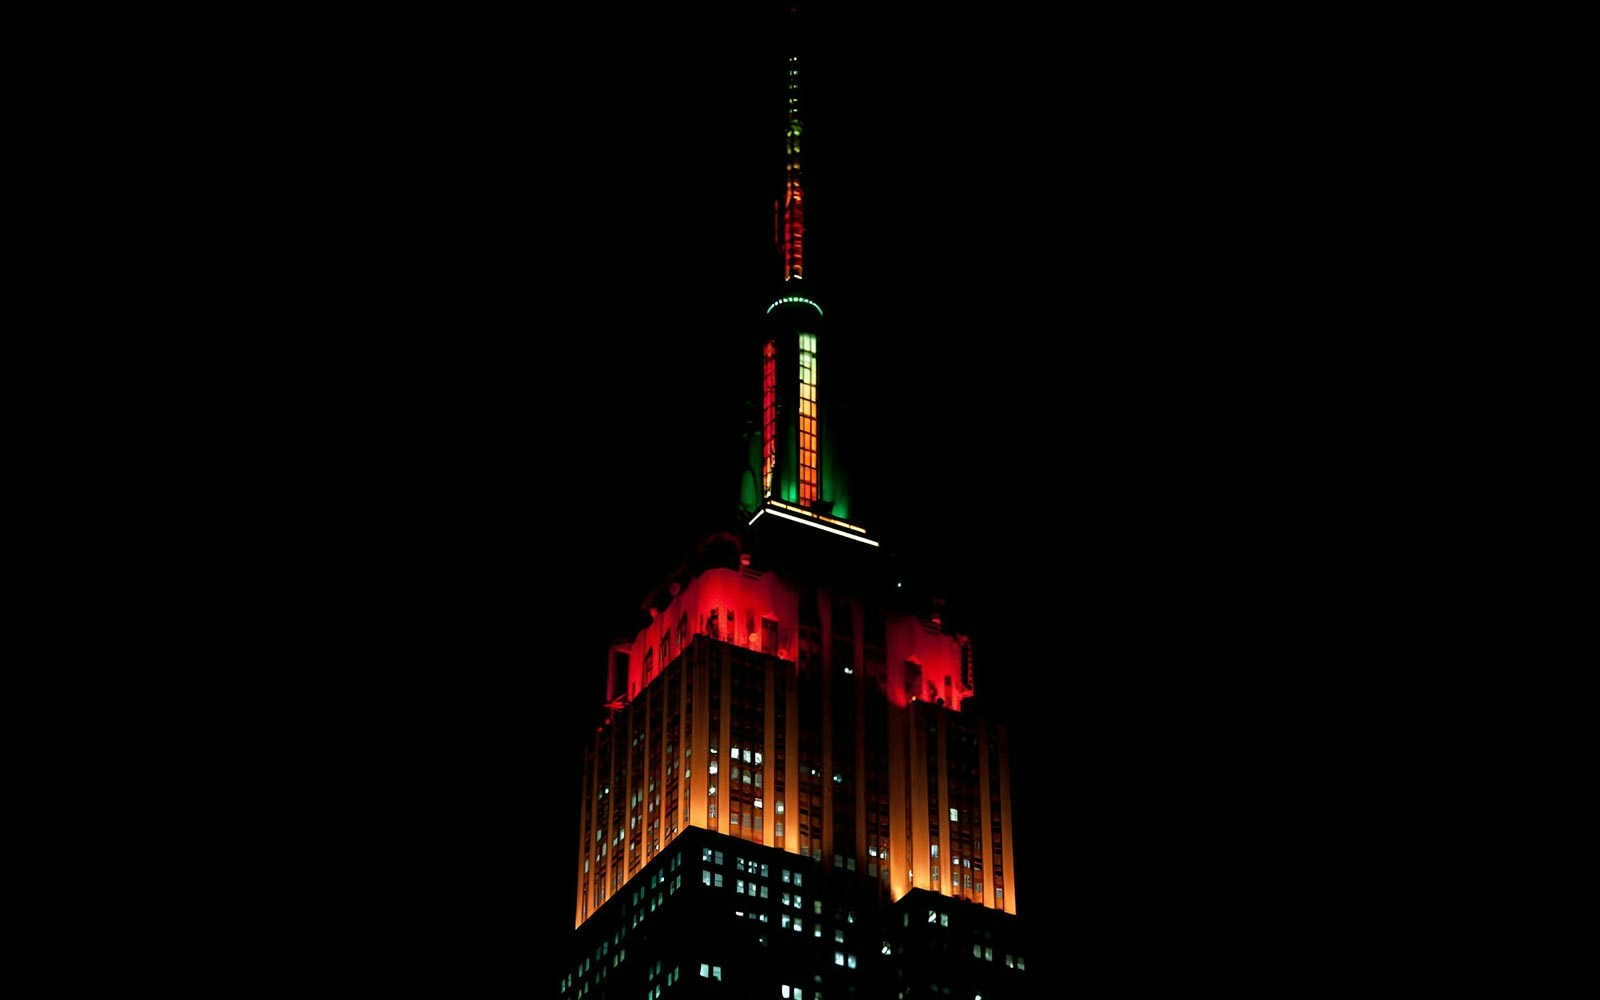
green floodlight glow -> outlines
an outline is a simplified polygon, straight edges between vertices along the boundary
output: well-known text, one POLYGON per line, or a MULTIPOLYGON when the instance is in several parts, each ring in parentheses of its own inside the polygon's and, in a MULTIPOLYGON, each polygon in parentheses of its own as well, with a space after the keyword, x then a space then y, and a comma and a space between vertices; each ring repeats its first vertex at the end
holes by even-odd
POLYGON ((769 315, 773 309, 780 305, 788 303, 803 303, 809 305, 817 311, 819 316, 823 315, 823 311, 819 305, 810 299, 798 296, 786 296, 780 298, 770 305, 766 311, 769 315))

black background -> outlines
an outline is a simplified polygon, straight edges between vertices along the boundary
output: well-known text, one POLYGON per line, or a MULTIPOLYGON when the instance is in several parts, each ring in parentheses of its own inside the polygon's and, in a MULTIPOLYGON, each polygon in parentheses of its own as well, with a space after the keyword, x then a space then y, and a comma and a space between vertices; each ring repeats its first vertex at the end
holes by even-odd
MULTIPOLYGON (((1055 706, 1018 726, 1018 799, 1030 776, 1054 775, 1064 802, 1068 768, 1041 767, 1039 733, 1068 731, 1072 664, 1065 550, 1070 544, 1074 420, 1065 357, 1071 331, 1071 268, 1058 247, 1068 208, 1049 193, 1070 170, 1071 150, 1053 122, 1042 72, 1005 71, 1004 60, 957 56, 978 44, 961 24, 924 25, 886 41, 865 40, 849 17, 830 13, 812 18, 798 44, 806 126, 807 290, 823 302, 831 322, 822 360, 830 397, 851 411, 858 515, 904 556, 933 570, 977 639, 981 689, 1010 715, 1032 702, 1055 706)), ((596 535, 579 558, 548 573, 583 595, 533 660, 552 654, 561 671, 538 674, 563 715, 543 755, 561 763, 558 786, 569 790, 578 748, 600 700, 604 639, 635 629, 639 598, 736 503, 742 426, 756 371, 751 345, 760 312, 776 293, 771 204, 781 189, 784 19, 756 14, 739 21, 709 17, 687 44, 664 44, 647 31, 626 59, 607 52, 607 93, 554 112, 563 128, 535 140, 562 152, 550 196, 560 205, 557 274, 537 279, 552 290, 601 287, 594 300, 565 315, 588 332, 574 344, 540 315, 536 337, 559 362, 564 391, 555 410, 582 432, 549 437, 553 463, 528 459, 530 473, 548 476, 596 535)), ((570 924, 571 873, 559 868, 551 931, 570 924)), ((577 796, 564 791, 554 820, 570 845, 577 796)), ((1027 908, 1032 835, 1019 846, 1019 897, 1027 908)), ((1022 830, 1031 830, 1027 801, 1018 801, 1022 830)))
MULTIPOLYGON (((550 23, 453 26, 419 48, 368 40, 376 60, 293 135, 296 177, 262 194, 308 224, 273 274, 284 292, 261 311, 284 322, 262 351, 295 376, 272 411, 303 440, 262 483, 267 513, 249 531, 295 586, 269 632, 311 697, 323 740, 296 743, 309 777, 296 828, 325 831, 319 896, 367 965, 442 984, 528 982, 539 996, 560 977, 549 946, 571 926, 581 741, 599 712, 606 641, 631 634, 639 598, 737 503, 740 423, 754 373, 742 352, 773 290, 772 201, 781 186, 781 13, 597 8, 550 23)), ((1291 199, 1274 171, 1292 152, 1253 137, 1283 113, 1230 73, 1162 35, 997 11, 938 15, 907 5, 866 20, 844 10, 817 10, 801 64, 807 104, 808 285, 829 311, 822 390, 852 411, 860 517, 893 548, 934 571, 974 645, 980 691, 1012 725, 1020 849, 1015 870, 1042 981, 1061 981, 1079 960, 1122 981, 1236 967, 1268 930, 1283 843, 1299 821, 1276 808, 1298 783, 1268 752, 1310 698, 1282 691, 1281 658, 1322 667, 1321 635, 1289 635, 1303 612, 1286 571, 1320 529, 1287 513, 1325 485, 1292 468, 1318 434, 1270 419, 1308 361, 1279 331, 1300 278, 1281 237, 1291 199)))

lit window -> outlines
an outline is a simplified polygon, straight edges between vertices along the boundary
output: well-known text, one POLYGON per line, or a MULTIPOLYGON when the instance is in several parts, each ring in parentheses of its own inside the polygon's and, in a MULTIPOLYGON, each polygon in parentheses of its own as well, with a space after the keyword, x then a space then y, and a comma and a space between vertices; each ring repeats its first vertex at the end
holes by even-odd
POLYGON ((742 751, 743 760, 747 763, 752 762, 752 754, 750 749, 747 748, 742 751))
POLYGON ((959 822, 959 812, 957 808, 951 807, 949 810, 949 818, 951 822, 959 822))
POLYGON ((708 869, 702 872, 703 882, 706 885, 711 885, 711 873, 708 869))
POLYGON ((939 922, 941 926, 948 927, 949 925, 948 914, 944 913, 941 913, 939 922))
POLYGON ((1022 956, 1018 956, 1016 960, 1016 968, 1020 971, 1025 971, 1025 962, 1022 956))
POLYGON ((846 962, 847 968, 852 969, 857 968, 857 957, 853 954, 848 954, 846 957, 847 961, 846 962))
POLYGON ((817 499, 818 489, 817 464, 817 388, 816 335, 801 333, 799 339, 800 400, 799 405, 799 503, 809 508, 817 499))
POLYGON ((763 764, 763 755, 761 751, 756 751, 754 755, 754 763, 758 765, 763 764))
POLYGON ((993 954, 992 947, 985 946, 984 951, 984 958, 988 961, 993 961, 993 954))
MULTIPOLYGON (((770 496, 772 488, 772 478, 776 455, 775 417, 776 411, 776 377, 775 344, 770 341, 764 346, 763 361, 763 453, 762 478, 764 495, 770 496)), ((716 617, 713 612, 713 625, 716 617)))
POLYGON ((710 972, 710 966, 706 963, 702 963, 700 966, 700 976, 709 978, 710 972))
POLYGON ((836 943, 843 943, 845 939, 843 929, 836 929, 835 938, 836 943))
POLYGON ((845 966, 845 953, 836 950, 835 957, 835 965, 841 967, 845 966))

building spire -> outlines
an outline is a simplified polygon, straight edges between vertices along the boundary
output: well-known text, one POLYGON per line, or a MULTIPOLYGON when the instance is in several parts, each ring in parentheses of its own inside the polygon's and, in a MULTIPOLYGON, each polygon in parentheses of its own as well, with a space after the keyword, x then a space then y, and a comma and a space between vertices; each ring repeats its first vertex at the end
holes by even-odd
POLYGON ((768 306, 761 330, 761 361, 759 433, 751 435, 747 471, 741 487, 741 505, 753 525, 762 517, 805 524, 829 534, 876 546, 863 527, 851 521, 845 470, 838 459, 832 418, 824 403, 819 368, 824 310, 804 280, 805 198, 802 171, 801 41, 804 37, 796 6, 790 5, 786 19, 784 70, 785 143, 784 188, 774 205, 774 234, 785 284, 768 306))
MULTIPOLYGON (((803 127, 801 117, 799 73, 799 57, 794 51, 792 35, 790 53, 787 58, 785 82, 785 180, 783 194, 777 206, 777 239, 785 282, 803 280, 804 204, 801 153, 803 127)), ((791 6, 789 11, 791 19, 797 17, 797 7, 791 6)))

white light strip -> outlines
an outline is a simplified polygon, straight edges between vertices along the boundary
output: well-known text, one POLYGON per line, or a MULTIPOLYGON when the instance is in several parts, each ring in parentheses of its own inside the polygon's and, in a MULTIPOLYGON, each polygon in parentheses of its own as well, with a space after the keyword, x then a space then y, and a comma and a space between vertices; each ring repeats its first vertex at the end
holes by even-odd
POLYGON ((775 516, 787 519, 853 540, 876 547, 880 546, 877 541, 857 535, 851 534, 807 518, 799 517, 777 509, 763 508, 769 510, 775 516))
MULTIPOLYGON (((786 296, 780 298, 772 303, 765 312, 769 314, 773 309, 782 304, 792 303, 796 303, 809 305, 817 311, 820 316, 824 315, 821 307, 815 302, 807 298, 799 296, 786 296)), ((801 276, 795 275, 796 279, 801 276)))
MULTIPOLYGON (((825 521, 862 534, 866 534, 866 529, 843 520, 822 515, 813 514, 809 516, 818 520, 825 521)), ((780 501, 768 499, 768 504, 774 507, 781 508, 802 514, 807 513, 805 508, 796 507, 780 501)))
POLYGON ((747 524, 752 526, 758 518, 767 511, 764 507, 757 511, 747 524))

